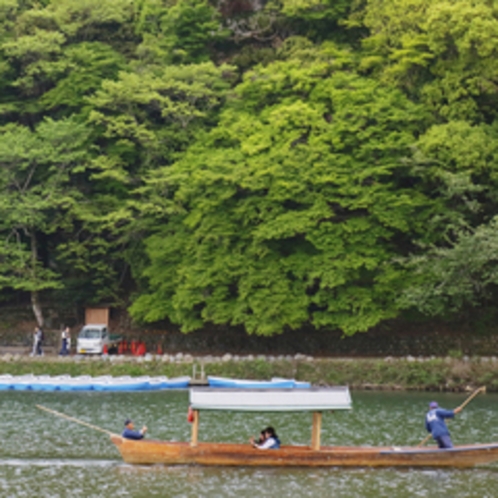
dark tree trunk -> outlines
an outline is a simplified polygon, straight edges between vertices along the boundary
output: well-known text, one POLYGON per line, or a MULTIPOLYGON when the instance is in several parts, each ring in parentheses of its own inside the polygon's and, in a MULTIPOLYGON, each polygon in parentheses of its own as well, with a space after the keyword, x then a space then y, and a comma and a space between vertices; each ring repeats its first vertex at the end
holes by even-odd
MULTIPOLYGON (((31 290, 31 301, 33 312, 35 316, 37 323, 39 327, 43 327, 44 321, 42 309, 39 296, 39 292, 36 290, 31 290)), ((38 249, 36 236, 33 232, 31 235, 31 262, 32 266, 33 276, 35 276, 37 266, 38 258, 38 249)))

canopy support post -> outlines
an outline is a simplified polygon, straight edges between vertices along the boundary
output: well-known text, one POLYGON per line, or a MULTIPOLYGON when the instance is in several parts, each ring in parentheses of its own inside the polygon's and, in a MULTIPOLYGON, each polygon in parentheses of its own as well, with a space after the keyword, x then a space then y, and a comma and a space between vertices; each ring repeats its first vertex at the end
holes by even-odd
POLYGON ((312 431, 311 446, 312 450, 318 451, 320 448, 321 428, 322 416, 322 412, 313 412, 312 431))
POLYGON ((199 419, 199 411, 197 410, 193 410, 193 420, 192 427, 191 442, 191 446, 197 446, 198 440, 199 419))

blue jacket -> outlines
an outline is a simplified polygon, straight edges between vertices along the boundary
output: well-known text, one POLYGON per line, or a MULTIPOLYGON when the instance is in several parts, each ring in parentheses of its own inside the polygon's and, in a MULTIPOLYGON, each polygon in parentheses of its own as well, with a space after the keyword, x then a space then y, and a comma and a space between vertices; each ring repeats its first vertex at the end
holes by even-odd
POLYGON ((426 416, 425 423, 427 431, 431 433, 434 438, 437 438, 441 436, 449 435, 448 429, 443 419, 454 417, 454 411, 437 408, 429 411, 426 416))
POLYGON ((143 434, 137 431, 132 430, 127 428, 125 428, 122 434, 122 437, 128 439, 139 440, 144 438, 143 434))

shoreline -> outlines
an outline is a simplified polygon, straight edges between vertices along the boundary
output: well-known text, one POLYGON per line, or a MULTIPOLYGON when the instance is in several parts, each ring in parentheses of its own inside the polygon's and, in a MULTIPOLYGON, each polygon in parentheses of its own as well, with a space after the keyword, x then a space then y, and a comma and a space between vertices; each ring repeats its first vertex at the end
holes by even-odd
POLYGON ((210 375, 243 379, 266 380, 276 377, 291 378, 301 381, 306 381, 318 386, 347 385, 353 390, 386 390, 395 391, 408 390, 450 392, 466 392, 485 385, 488 392, 498 392, 498 357, 434 358, 411 357, 395 358, 315 358, 299 354, 285 357, 263 356, 241 356, 226 354, 222 356, 196 356, 179 353, 174 355, 136 357, 126 356, 89 357, 75 356, 64 357, 54 356, 33 357, 8 354, 0 355, 0 374, 20 375, 24 374, 49 375, 122 375, 139 376, 143 375, 177 377, 187 375, 198 381, 210 375))

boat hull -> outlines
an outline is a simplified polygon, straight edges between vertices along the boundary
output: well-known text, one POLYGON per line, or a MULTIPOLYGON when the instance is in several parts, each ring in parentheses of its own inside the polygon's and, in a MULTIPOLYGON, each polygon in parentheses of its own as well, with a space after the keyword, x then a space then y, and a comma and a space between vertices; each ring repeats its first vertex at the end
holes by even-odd
POLYGON ((278 379, 270 381, 255 381, 240 379, 233 379, 221 377, 208 376, 208 383, 210 387, 215 388, 250 389, 290 389, 294 388, 296 383, 294 380, 284 379, 278 379))
POLYGON ((486 464, 498 460, 498 444, 460 446, 449 450, 441 450, 431 447, 426 448, 408 447, 322 447, 318 452, 306 446, 283 446, 278 450, 261 450, 252 448, 248 445, 219 443, 200 443, 195 446, 185 443, 148 440, 135 441, 124 439, 119 436, 111 436, 111 440, 119 450, 124 461, 131 464, 204 465, 211 466, 259 466, 282 467, 469 467, 486 464))

